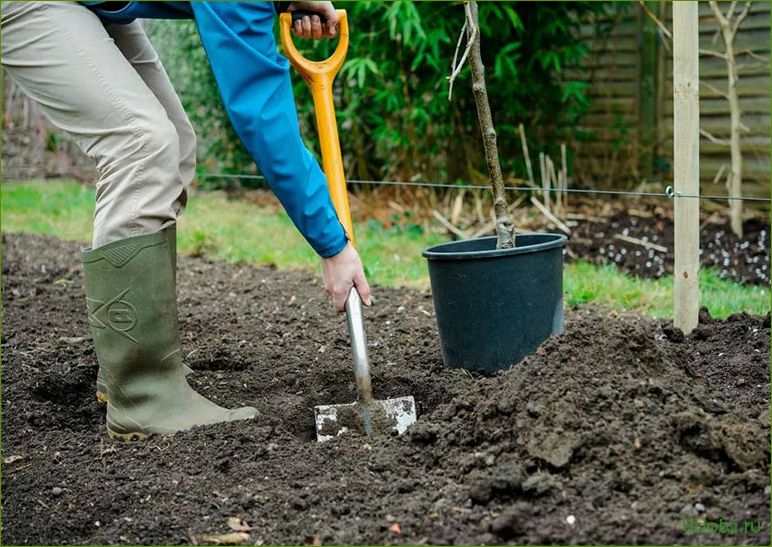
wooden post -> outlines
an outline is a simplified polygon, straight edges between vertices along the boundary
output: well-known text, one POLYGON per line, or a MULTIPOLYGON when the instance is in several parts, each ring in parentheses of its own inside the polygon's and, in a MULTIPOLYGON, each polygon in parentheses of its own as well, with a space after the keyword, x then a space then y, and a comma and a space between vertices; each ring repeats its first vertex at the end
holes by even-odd
POLYGON ((674 290, 674 325, 688 335, 697 325, 699 308, 699 198, 678 196, 699 196, 699 88, 698 1, 673 2, 673 64, 674 136, 674 188, 676 194, 674 200, 675 239, 674 290))

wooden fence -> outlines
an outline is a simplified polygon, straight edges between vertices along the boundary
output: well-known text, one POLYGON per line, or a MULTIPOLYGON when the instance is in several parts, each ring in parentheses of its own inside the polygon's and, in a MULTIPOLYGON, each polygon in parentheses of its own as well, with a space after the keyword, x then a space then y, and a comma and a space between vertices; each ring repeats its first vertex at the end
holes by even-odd
MULTIPOLYGON (((608 13, 583 26, 578 39, 585 41, 592 51, 580 65, 567 71, 566 77, 586 82, 590 85, 591 109, 580 128, 589 134, 588 140, 573 142, 575 178, 588 184, 633 188, 647 182, 672 182, 673 147, 672 46, 663 39, 655 24, 638 3, 610 2, 608 13)), ((738 88, 743 122, 750 130, 742 135, 744 194, 769 197, 770 190, 770 2, 753 2, 750 13, 741 26, 735 41, 735 50, 748 52, 738 57, 738 88)), ((724 96, 727 88, 727 68, 724 60, 706 53, 700 55, 700 127, 721 140, 729 137, 729 102, 724 96)), ((701 193, 726 194, 724 179, 716 176, 730 161, 729 147, 701 138, 701 193)), ((700 49, 724 52, 724 45, 718 30, 718 23, 707 2, 699 2, 700 49)), ((672 4, 665 2, 647 2, 649 7, 668 29, 672 29, 672 4)), ((730 2, 720 2, 723 12, 730 2)))

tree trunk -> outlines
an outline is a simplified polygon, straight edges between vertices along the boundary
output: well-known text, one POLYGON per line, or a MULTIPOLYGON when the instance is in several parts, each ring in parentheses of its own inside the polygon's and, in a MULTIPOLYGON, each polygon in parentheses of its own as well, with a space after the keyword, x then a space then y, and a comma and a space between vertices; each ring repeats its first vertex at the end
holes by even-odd
MULTIPOLYGON (((729 141, 731 158, 731 167, 727 177, 727 190, 730 196, 742 197, 742 176, 743 162, 741 146, 741 134, 743 127, 741 120, 741 111, 737 89, 738 77, 734 46, 735 37, 740 25, 747 15, 750 8, 750 2, 746 3, 742 12, 733 16, 735 6, 734 2, 725 16, 716 1, 710 1, 710 6, 719 23, 725 47, 724 57, 727 65, 727 97, 730 109, 730 137, 729 141)), ((740 238, 743 234, 742 209, 742 202, 739 198, 729 201, 731 229, 740 238)))
POLYGON ((485 80, 485 70, 481 56, 479 23, 478 18, 478 7, 476 2, 468 2, 467 33, 468 40, 473 40, 469 58, 472 75, 473 89, 483 141, 485 156, 494 198, 494 210, 496 217, 497 248, 511 248, 515 246, 515 231, 508 209, 498 152, 496 134, 493 123, 485 80))
MULTIPOLYGON (((737 89, 737 72, 734 52, 733 35, 730 42, 726 36, 726 49, 728 81, 728 95, 730 110, 730 139, 731 169, 729 177, 727 190, 730 195, 740 197, 742 193, 742 176, 743 162, 740 139, 741 133, 741 113, 737 89)), ((730 215, 732 231, 739 237, 743 236, 742 206, 742 200, 730 200, 730 215)))

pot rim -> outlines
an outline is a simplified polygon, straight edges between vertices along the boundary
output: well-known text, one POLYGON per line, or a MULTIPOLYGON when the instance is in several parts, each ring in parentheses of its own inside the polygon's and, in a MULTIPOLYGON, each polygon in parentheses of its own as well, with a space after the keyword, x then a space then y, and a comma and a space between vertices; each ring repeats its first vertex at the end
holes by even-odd
POLYGON ((496 240, 498 236, 491 236, 447 242, 431 246, 422 251, 422 256, 430 260, 466 260, 512 256, 540 252, 565 247, 568 239, 564 234, 527 232, 516 234, 520 236, 541 236, 547 239, 535 244, 522 246, 506 249, 494 249, 475 251, 452 251, 453 247, 471 241, 496 240), (440 252, 439 248, 445 249, 440 252))

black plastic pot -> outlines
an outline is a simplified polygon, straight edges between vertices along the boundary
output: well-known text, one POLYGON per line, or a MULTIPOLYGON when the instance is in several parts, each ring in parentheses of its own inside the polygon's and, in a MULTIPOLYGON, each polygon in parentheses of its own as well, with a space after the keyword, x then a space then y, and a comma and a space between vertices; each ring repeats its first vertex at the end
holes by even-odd
POLYGON ((496 236, 434 245, 423 251, 423 256, 427 258, 443 357, 446 366, 480 371, 493 372, 507 369, 531 353, 552 334, 563 332, 562 272, 563 268, 563 250, 568 238, 559 234, 523 234, 516 237, 517 248, 496 250, 496 236))

